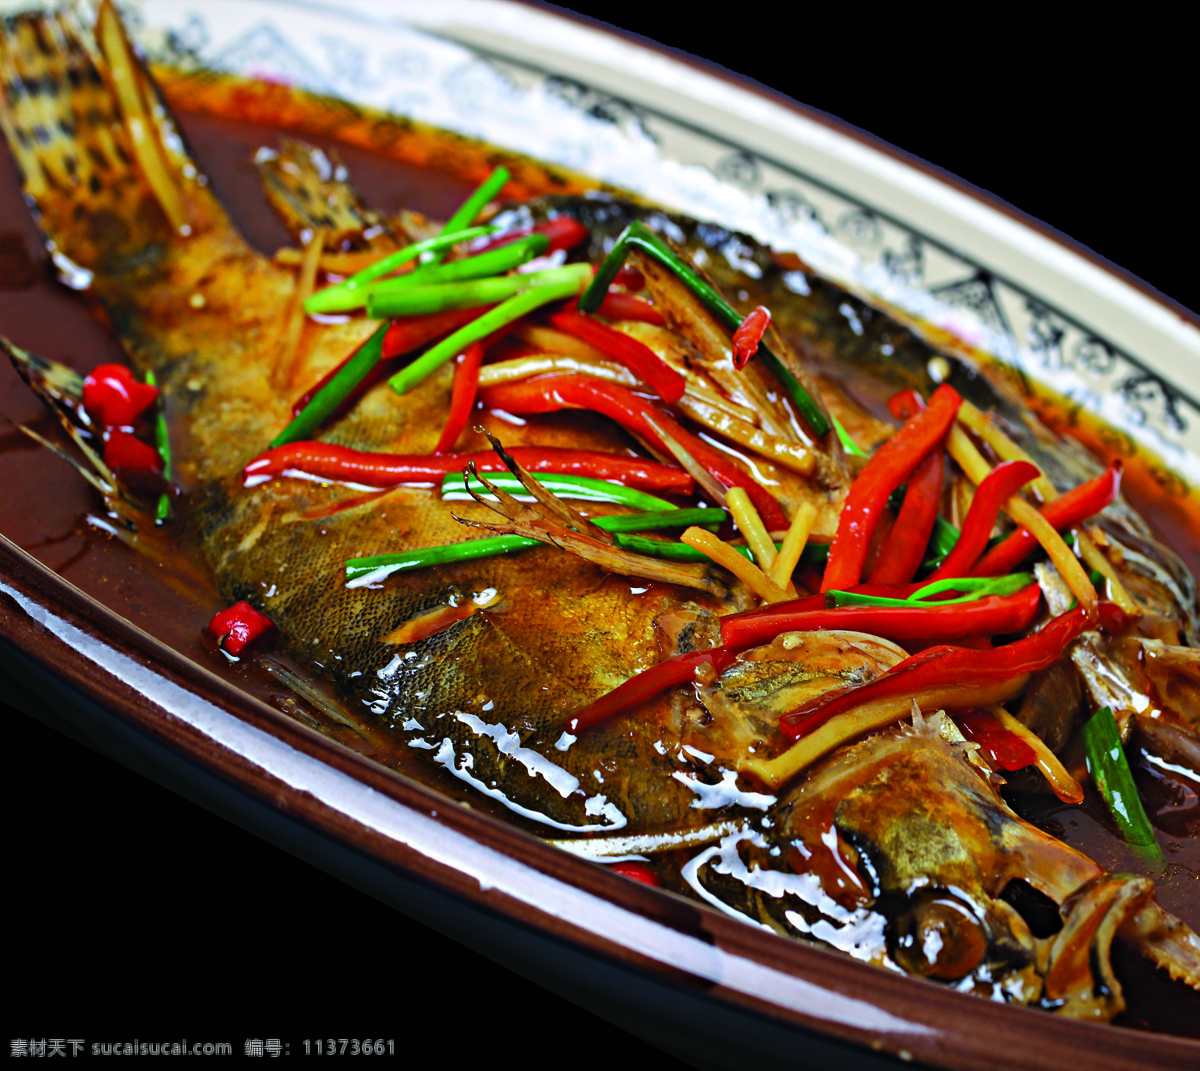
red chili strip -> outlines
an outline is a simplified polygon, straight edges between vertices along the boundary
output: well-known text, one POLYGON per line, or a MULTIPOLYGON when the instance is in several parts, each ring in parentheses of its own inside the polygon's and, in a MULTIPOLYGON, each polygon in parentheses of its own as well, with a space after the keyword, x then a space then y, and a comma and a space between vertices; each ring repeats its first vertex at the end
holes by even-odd
POLYGON ((631 294, 610 288, 597 310, 595 314, 610 320, 629 320, 640 321, 660 326, 665 324, 664 318, 653 305, 631 294))
POLYGON ((103 452, 103 458, 106 465, 117 473, 126 482, 137 482, 136 476, 148 475, 152 477, 160 476, 163 470, 163 459, 157 450, 130 433, 118 428, 110 431, 103 452))
POLYGON ((911 418, 896 434, 876 451, 850 489, 845 501, 830 551, 821 591, 844 590, 857 584, 861 577, 872 533, 885 508, 890 494, 910 477, 924 458, 938 448, 954 419, 962 400, 954 389, 943 383, 935 392, 927 409, 911 418))
POLYGON ((721 620, 722 642, 728 647, 740 650, 768 643, 782 633, 828 629, 864 632, 898 641, 953 642, 961 637, 1001 635, 1022 632, 1031 626, 1037 614, 1041 594, 1038 584, 1032 584, 1009 596, 989 596, 971 602, 942 605, 933 602, 917 607, 873 606, 849 606, 829 608, 813 604, 820 596, 796 602, 809 604, 802 609, 787 609, 797 604, 783 603, 764 608, 765 612, 754 617, 730 616, 721 620))
POLYGON ((635 861, 623 861, 609 865, 612 871, 628 878, 656 887, 661 887, 661 883, 653 869, 647 864, 635 861))
POLYGON ((968 740, 979 744, 990 765, 1009 771, 1021 769, 1036 762, 1036 756, 1029 744, 1014 733, 1000 725, 988 711, 969 711, 954 717, 955 722, 968 740))
POLYGON ((271 619, 244 601, 214 615, 207 628, 208 632, 217 639, 224 651, 233 656, 240 656, 247 647, 274 634, 277 630, 271 619))
POLYGON ((1003 504, 1027 483, 1041 475, 1037 466, 1027 461, 1014 460, 1001 463, 979 484, 966 517, 958 540, 939 568, 929 578, 930 582, 943 579, 968 575, 984 550, 1003 504))
POLYGON ((644 276, 640 270, 630 264, 623 264, 618 270, 613 280, 613 284, 621 287, 628 291, 636 293, 642 291, 646 287, 644 276))
POLYGON ((739 370, 743 369, 756 352, 763 335, 771 320, 771 313, 765 306, 758 306, 744 318, 742 322, 732 335, 733 349, 733 360, 735 368, 739 370))
POLYGON ((131 427, 139 415, 155 402, 159 393, 157 387, 138 381, 127 367, 114 363, 105 363, 94 368, 84 380, 82 391, 83 406, 89 416, 103 427, 131 427))
POLYGON ((681 444, 701 466, 726 487, 740 486, 745 489, 768 530, 787 529, 788 523, 777 501, 758 483, 723 454, 684 429, 672 418, 626 388, 590 377, 576 374, 557 374, 524 381, 481 388, 480 397, 485 407, 515 414, 534 414, 552 412, 567 408, 587 409, 609 417, 665 454, 671 453, 646 420, 647 415, 681 444))
POLYGON ((570 250, 588 238, 590 232, 583 224, 569 216, 564 215, 529 227, 521 228, 491 237, 473 249, 473 253, 477 254, 503 246, 534 233, 541 234, 547 237, 549 241, 546 254, 559 250, 570 250))
POLYGON ((554 327, 588 343, 623 365, 649 386, 652 391, 669 404, 676 402, 684 395, 686 379, 639 340, 606 326, 590 316, 576 310, 562 309, 549 317, 549 321, 554 327))
MULTIPOLYGON (((781 717, 780 729, 793 739, 809 734, 836 715, 871 701, 906 695, 915 695, 934 687, 962 685, 965 695, 972 688, 1001 682, 1046 668, 1061 657, 1067 645, 1095 624, 1089 622, 1083 607, 1078 607, 1055 618, 1040 631, 1022 639, 990 650, 979 650, 947 645, 935 646, 910 657, 867 684, 827 694, 781 717)), ((1114 604, 1103 601, 1100 605, 1100 627, 1110 631, 1121 628, 1129 618, 1114 604)))
MULTIPOLYGON (((1041 508, 1040 512, 1056 530, 1069 529, 1099 512, 1114 501, 1119 491, 1123 464, 1119 460, 1114 460, 1106 472, 1066 492, 1041 508)), ((981 558, 972 571, 971 576, 1002 575, 1008 573, 1038 547, 1037 539, 1022 526, 981 558)))
POLYGON ((480 365, 485 351, 484 340, 479 340, 469 345, 463 354, 459 356, 455 371, 448 417, 434 450, 438 454, 451 450, 467 426, 475 403, 480 365))
POLYGON ((896 393, 888 399, 887 404, 889 411, 894 418, 901 421, 907 421, 919 413, 925 410, 926 406, 924 399, 918 392, 912 389, 906 389, 896 393))
MULTIPOLYGON (((375 369, 347 398, 336 412, 341 412, 370 387, 394 372, 383 362, 409 353, 454 331, 477 318, 494 306, 446 311, 394 321, 385 334, 382 347, 381 362, 375 369)), ((297 399, 292 408, 293 417, 298 416, 314 397, 341 369, 355 355, 353 350, 344 360, 332 369, 297 399)))
POLYGON ((871 583, 902 584, 910 582, 921 564, 940 509, 945 463, 943 451, 937 448, 919 464, 909 479, 905 498, 887 539, 868 578, 871 583))
MULTIPOLYGON (((243 470, 243 481, 250 487, 292 469, 319 479, 342 481, 376 487, 388 487, 406 483, 439 483, 448 472, 460 472, 472 460, 482 473, 508 471, 494 452, 452 453, 437 455, 405 455, 366 452, 335 444, 311 441, 292 443, 270 450, 247 464, 243 470)), ((679 468, 649 460, 601 452, 544 447, 517 447, 508 451, 527 471, 560 473, 609 480, 646 491, 688 495, 695 489, 691 477, 679 468)))
POLYGON ((736 654, 721 647, 674 656, 641 672, 587 706, 567 723, 570 733, 581 733, 607 720, 624 710, 647 700, 668 689, 688 683, 695 679, 696 670, 703 666, 711 666, 714 675, 718 675, 735 660, 736 654))

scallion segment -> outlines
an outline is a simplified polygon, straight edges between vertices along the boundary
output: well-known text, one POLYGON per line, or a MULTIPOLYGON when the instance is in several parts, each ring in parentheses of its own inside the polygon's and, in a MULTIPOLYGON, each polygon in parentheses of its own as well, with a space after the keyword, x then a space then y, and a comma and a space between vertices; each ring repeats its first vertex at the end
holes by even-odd
POLYGON ((453 245, 491 233, 497 228, 491 226, 483 226, 444 232, 435 237, 411 244, 383 257, 366 268, 339 283, 322 289, 311 295, 304 303, 306 313, 322 313, 346 311, 362 306, 367 286, 397 270, 405 264, 426 253, 447 249, 453 245))
MULTIPOLYGON (((646 492, 604 480, 574 475, 539 473, 536 478, 543 487, 559 497, 624 505, 642 511, 676 511, 670 502, 646 492)), ((454 501, 468 500, 472 498, 467 488, 487 497, 487 490, 482 480, 468 479, 464 487, 464 477, 457 473, 449 473, 443 480, 441 490, 443 499, 454 501)), ((535 501, 526 491, 518 478, 510 473, 487 474, 487 481, 521 501, 535 501)))
POLYGON ((382 580, 396 572, 402 572, 492 556, 511 551, 540 545, 538 540, 515 535, 502 535, 448 545, 415 549, 403 552, 348 560, 345 567, 346 577, 349 586, 360 586, 382 580))
POLYGON ((372 319, 402 318, 477 307, 502 302, 531 287, 557 284, 579 279, 579 265, 526 274, 510 275, 434 285, 415 284, 403 289, 369 293, 367 303, 367 316, 372 319))
POLYGON ((869 456, 867 451, 861 448, 851 437, 839 420, 834 415, 831 421, 845 452, 853 456, 864 457, 869 456))
MULTIPOLYGON (((684 284, 718 319, 731 333, 741 325, 743 318, 726 300, 664 241, 641 221, 634 221, 624 230, 579 300, 579 309, 584 312, 596 312, 630 250, 635 248, 651 257, 676 274, 684 284)), ((757 352, 766 367, 779 381, 805 420, 817 435, 825 435, 830 429, 830 424, 821 408, 780 360, 764 343, 760 343, 757 352)))
POLYGON ((1149 859, 1162 863, 1162 850, 1139 797, 1110 706, 1104 706, 1084 724, 1081 733, 1088 770, 1105 801, 1123 837, 1130 843, 1142 849, 1149 859))
MULTIPOLYGON (((693 546, 679 541, 658 540, 638 535, 615 533, 614 544, 619 548, 648 556, 681 563, 709 563, 711 559, 693 546)), ((753 562, 753 555, 749 547, 736 545, 731 548, 753 562)))
POLYGON ((716 528, 725 522, 729 516, 723 508, 673 508, 672 509, 592 518, 592 522, 606 531, 614 533, 639 532, 670 528, 695 526, 716 528))
MULTIPOLYGON (((534 234, 501 247, 453 262, 423 267, 412 273, 378 281, 370 285, 368 293, 385 293, 417 286, 436 285, 496 276, 520 266, 545 252, 550 241, 542 234, 534 234)), ((367 304, 365 295, 361 304, 367 304)))
POLYGON ((378 364, 381 358, 383 342, 390 324, 382 323, 376 330, 305 407, 270 444, 271 449, 293 442, 311 438, 312 433, 332 414, 378 364))
MULTIPOLYGON (((484 207, 498 194, 510 177, 508 170, 503 167, 498 167, 467 199, 452 215, 443 228, 443 233, 464 229, 471 226, 484 207)), ((445 255, 443 251, 434 253, 429 262, 435 264, 440 262, 445 255)))
POLYGON ((523 277, 525 288, 434 346, 391 378, 388 383, 397 394, 405 394, 442 365, 453 358, 472 342, 479 340, 536 309, 551 302, 572 297, 579 293, 591 274, 591 267, 585 264, 576 264, 560 270, 555 280, 539 280, 533 275, 523 277))
MULTIPOLYGON (((163 462, 162 477, 169 482, 172 475, 172 460, 168 427, 163 406, 161 393, 155 419, 155 432, 156 448, 163 462)), ((170 495, 166 492, 162 492, 156 504, 155 517, 157 523, 165 522, 170 514, 170 495)), ((156 377, 152 371, 147 371, 145 380, 148 385, 157 387, 156 377)))
POLYGON ((999 577, 977 578, 948 578, 922 587, 905 599, 870 595, 842 590, 833 590, 826 592, 826 604, 829 609, 847 606, 885 606, 919 608, 925 606, 942 606, 974 601, 990 596, 1000 596, 1011 595, 1032 583, 1034 579, 1031 573, 1014 573, 999 577), (944 591, 956 591, 965 593, 958 598, 929 601, 930 597, 944 591))

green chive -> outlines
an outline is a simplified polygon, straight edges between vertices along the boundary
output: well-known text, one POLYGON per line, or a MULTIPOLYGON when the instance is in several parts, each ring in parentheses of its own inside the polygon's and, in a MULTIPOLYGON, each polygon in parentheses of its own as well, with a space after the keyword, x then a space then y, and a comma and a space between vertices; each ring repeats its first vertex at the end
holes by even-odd
POLYGON ((549 244, 549 239, 543 234, 533 234, 525 238, 468 258, 444 264, 424 267, 415 272, 375 282, 360 299, 360 304, 365 305, 369 293, 384 293, 411 288, 415 286, 435 285, 494 276, 518 267, 544 252, 549 244))
POLYGON ((1081 732, 1088 769, 1124 838, 1130 843, 1141 848, 1149 859, 1161 863, 1163 859, 1162 851, 1139 797, 1127 759, 1123 749, 1111 708, 1105 705, 1083 725, 1081 732))
POLYGON ((510 275, 430 286, 418 285, 399 290, 375 292, 368 295, 367 308, 368 318, 379 319, 413 316, 499 303, 533 286, 551 285, 580 277, 576 265, 571 267, 524 274, 510 275))
MULTIPOLYGON (((170 481, 172 473, 172 460, 169 433, 164 410, 164 405, 160 394, 155 420, 155 430, 156 448, 163 462, 163 479, 170 481)), ((160 496, 156 505, 155 518, 157 523, 165 522, 170 514, 170 495, 164 491, 160 496)), ((147 371, 145 378, 146 383, 152 386, 157 386, 157 381, 153 371, 147 371)))
POLYGON ((539 545, 539 540, 513 535, 503 535, 449 545, 418 549, 399 553, 347 560, 345 568, 347 581, 359 581, 352 586, 360 586, 371 581, 384 579, 395 572, 400 572, 497 555, 511 550, 522 549, 539 545))
POLYGON ((442 365, 464 350, 467 345, 481 339, 543 305, 576 295, 591 275, 591 267, 586 264, 576 264, 562 270, 561 281, 531 282, 532 276, 526 278, 526 288, 441 341, 391 378, 388 383, 397 394, 406 393, 442 365))
MULTIPOLYGON (((508 170, 503 167, 498 167, 467 199, 457 211, 452 215, 443 228, 443 234, 469 227, 487 204, 498 194, 510 177, 508 170)), ((444 251, 435 253, 428 263, 439 264, 445 255, 444 251)))
MULTIPOLYGON (((535 477, 545 488, 560 497, 625 505, 643 511, 661 511, 672 510, 672 503, 666 500, 639 490, 604 480, 572 475, 540 473, 535 477)), ((534 501, 525 490, 519 479, 510 473, 484 474, 488 481, 521 501, 534 501)), ((444 476, 441 490, 443 499, 454 501, 468 500, 472 498, 464 484, 464 477, 456 472, 444 476)), ((471 479, 465 482, 471 490, 486 496, 487 491, 482 481, 471 479)))
MULTIPOLYGON (((835 415, 831 417, 834 428, 845 451, 852 456, 865 457, 869 456, 867 452, 857 445, 835 415)), ((893 506, 894 509, 899 507, 893 506)))
MULTIPOLYGON (((711 560, 694 546, 678 541, 659 540, 637 535, 616 533, 614 537, 614 544, 619 548, 652 557, 683 563, 703 563, 711 560)), ((752 552, 747 546, 733 546, 734 550, 753 562, 752 552)))
POLYGON ((726 511, 719 508, 674 508, 674 509, 608 516, 599 518, 592 518, 592 522, 606 531, 614 533, 639 532, 669 528, 696 526, 716 529, 728 519, 726 511))
POLYGON ((381 360, 383 340, 390 325, 383 322, 334 376, 270 444, 271 449, 288 443, 307 439, 342 403, 358 386, 381 360))
POLYGON ((990 595, 1009 595, 1033 583, 1032 573, 1015 573, 993 578, 950 578, 927 585, 905 599, 869 595, 847 591, 834 590, 826 593, 826 604, 828 608, 847 606, 887 606, 904 607, 910 609, 952 605, 979 600, 990 595), (934 594, 947 590, 967 592, 960 597, 932 602, 922 601, 934 594))
MULTIPOLYGON (((655 233, 641 221, 634 221, 622 233, 579 300, 579 311, 592 312, 598 309, 609 287, 632 247, 650 256, 675 273, 689 290, 732 332, 740 326, 743 318, 723 297, 655 233)), ((817 435, 824 435, 831 429, 824 413, 795 377, 770 350, 764 342, 759 343, 757 354, 768 370, 778 379, 805 420, 817 435)))

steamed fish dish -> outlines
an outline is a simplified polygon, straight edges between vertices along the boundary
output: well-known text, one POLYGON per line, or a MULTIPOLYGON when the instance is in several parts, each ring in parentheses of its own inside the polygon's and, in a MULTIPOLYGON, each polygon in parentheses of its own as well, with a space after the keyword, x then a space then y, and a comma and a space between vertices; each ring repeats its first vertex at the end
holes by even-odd
POLYGON ((291 691, 308 720, 384 763, 575 853, 788 937, 966 992, 1076 1018, 1112 1020, 1127 1004, 1112 950, 1123 944, 1200 1009, 1200 938, 1161 901, 1163 808, 1144 807, 1131 765, 1146 754, 1194 799, 1200 780, 1200 662, 1193 577, 1121 498, 1122 470, 1049 433, 1016 399, 961 357, 935 351, 911 328, 746 236, 597 192, 534 196, 501 166, 472 177, 480 186, 447 221, 373 210, 332 154, 286 137, 255 156, 265 196, 295 240, 272 258, 254 251, 229 220, 107 1, 92 28, 70 14, 9 18, 0 47, 4 135, 55 263, 100 305, 130 360, 77 371, 39 357, 16 335, 2 342, 23 377, 61 419, 60 452, 95 486, 94 524, 159 562, 181 545, 204 564, 227 609, 210 622, 212 666, 251 661, 291 691), (1084 806, 1100 818, 1122 867, 1065 843, 1040 816, 1084 806))

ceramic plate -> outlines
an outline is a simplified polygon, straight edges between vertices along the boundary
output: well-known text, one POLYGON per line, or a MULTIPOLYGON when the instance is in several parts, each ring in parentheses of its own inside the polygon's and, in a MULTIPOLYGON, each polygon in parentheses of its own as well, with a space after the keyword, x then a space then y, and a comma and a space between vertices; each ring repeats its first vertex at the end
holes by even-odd
MULTIPOLYGON (((67 970, 103 994, 104 958, 128 954, 154 977, 138 990, 145 1017, 101 996, 117 1020, 87 1027, 126 1037, 169 1023, 195 1036, 282 1037, 298 1055, 306 1037, 395 1037, 399 1046, 433 1030, 450 1046, 484 1056, 512 1039, 549 1059, 566 1033, 591 1037, 583 1062, 608 1045, 634 1060, 653 1051, 562 1004, 567 995, 701 1064, 732 1062, 739 1051, 777 1058, 803 1050, 805 1062, 871 1062, 871 1051, 953 1067, 989 1066, 995 1036, 1021 1030, 1025 1047, 1050 1063, 1074 1046, 1134 1065, 1147 1040, 955 998, 931 1011, 925 987, 895 993, 894 979, 847 962, 796 963, 730 921, 590 872, 511 831, 483 830, 414 790, 251 707, 205 668, 189 666, 11 553, 3 566, 7 697, 239 824, 554 987, 555 996, 487 966, 390 911, 138 783, 25 724, 15 730, 31 752, 22 851, 32 930, 64 935, 28 944, 28 970, 45 983, 67 970), (195 984, 195 958, 221 966, 225 988, 195 984), (28 652, 53 668, 40 674, 28 652)), ((1185 496, 1200 478, 1200 332, 1196 317, 1138 280, 997 200, 834 119, 704 63, 552 9, 502 1, 421 3, 149 0, 127 6, 134 34, 154 61, 279 81, 421 119, 596 176, 686 212, 739 227, 1026 373, 1103 418, 1138 457, 1153 456, 1163 486, 1185 496)), ((630 28, 735 64, 738 47, 778 73, 794 53, 760 27, 701 38, 620 18, 630 28)), ((845 99, 912 90, 920 76, 873 68, 845 99)), ((73 1031, 87 1004, 80 993, 54 1023, 31 1001, 27 1033, 73 1031)), ((810 33, 793 57, 805 68, 835 69, 810 33)), ((834 43, 868 65, 873 52, 851 36, 834 43)), ((791 93, 797 88, 758 69, 749 72, 791 93)), ((1164 1060, 1195 1053, 1165 1041, 1164 1060)), ((928 87, 914 99, 934 111, 928 87)))

